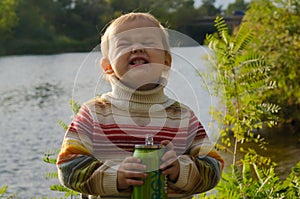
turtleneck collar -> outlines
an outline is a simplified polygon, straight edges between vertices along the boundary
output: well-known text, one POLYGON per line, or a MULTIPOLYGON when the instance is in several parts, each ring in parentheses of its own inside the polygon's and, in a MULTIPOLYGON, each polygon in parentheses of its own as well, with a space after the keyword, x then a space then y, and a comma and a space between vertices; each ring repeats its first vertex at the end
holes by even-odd
POLYGON ((115 106, 121 109, 126 110, 130 109, 136 111, 149 111, 150 108, 156 110, 163 109, 169 106, 175 102, 170 99, 165 95, 164 90, 165 85, 166 87, 167 81, 165 78, 161 78, 161 80, 158 85, 158 86, 153 89, 144 91, 132 89, 124 84, 113 75, 109 79, 110 83, 112 87, 112 91, 103 95, 102 97, 111 102, 115 106), (152 106, 157 105, 159 106, 152 106))

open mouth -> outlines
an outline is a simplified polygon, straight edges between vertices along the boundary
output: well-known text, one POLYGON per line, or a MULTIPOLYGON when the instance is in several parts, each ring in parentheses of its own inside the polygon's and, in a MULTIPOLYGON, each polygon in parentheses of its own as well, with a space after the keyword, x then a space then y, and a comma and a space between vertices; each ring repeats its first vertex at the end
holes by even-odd
POLYGON ((134 58, 129 61, 129 65, 134 66, 143 65, 144 64, 148 64, 149 62, 146 58, 140 57, 136 57, 134 58))

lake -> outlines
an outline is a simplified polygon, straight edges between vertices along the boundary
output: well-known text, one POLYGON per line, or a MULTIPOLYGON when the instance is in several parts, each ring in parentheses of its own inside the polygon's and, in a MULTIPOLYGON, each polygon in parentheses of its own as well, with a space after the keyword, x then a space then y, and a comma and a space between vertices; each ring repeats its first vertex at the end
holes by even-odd
MULTIPOLYGON (((8 193, 16 193, 19 198, 63 197, 63 194, 54 192, 49 189, 50 185, 58 183, 58 179, 45 179, 46 172, 56 172, 56 166, 42 162, 45 153, 52 152, 60 148, 64 135, 64 131, 57 123, 57 119, 61 119, 67 123, 71 121, 72 112, 69 103, 72 98, 81 103, 109 89, 99 66, 101 55, 98 50, 88 53, 71 53, 51 55, 41 55, 9 56, 0 58, 0 126, 1 139, 0 144, 1 153, 0 172, 0 186, 9 185, 8 193)), ((169 96, 177 99, 192 107, 206 128, 213 141, 216 134, 214 128, 207 125, 212 120, 209 114, 209 106, 218 102, 202 87, 206 83, 204 78, 195 72, 206 70, 207 62, 203 59, 207 54, 207 49, 202 47, 173 48, 173 61, 174 65, 169 75, 170 79, 166 91, 169 96)), ((269 154, 278 161, 281 175, 286 175, 292 165, 299 160, 299 142, 293 137, 283 138, 279 136, 272 136, 269 154)))

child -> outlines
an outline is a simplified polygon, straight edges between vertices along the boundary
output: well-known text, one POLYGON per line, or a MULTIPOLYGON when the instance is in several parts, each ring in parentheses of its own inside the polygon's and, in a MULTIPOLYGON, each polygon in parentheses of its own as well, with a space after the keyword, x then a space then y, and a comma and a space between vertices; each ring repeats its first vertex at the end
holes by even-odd
POLYGON ((210 143, 203 127, 196 117, 191 109, 167 97, 164 93, 164 87, 166 83, 166 75, 171 66, 172 59, 170 53, 167 33, 160 23, 151 15, 147 13, 130 13, 121 16, 112 22, 103 35, 101 44, 102 58, 101 65, 109 80, 113 90, 83 104, 79 112, 74 118, 67 131, 58 157, 57 166, 61 183, 67 187, 79 192, 101 198, 130 198, 132 186, 142 185, 147 175, 145 172, 146 168, 139 159, 132 156, 135 144, 144 144, 145 134, 153 134, 155 144, 161 144, 166 146, 168 150, 161 159, 162 163, 159 168, 168 180, 168 198, 192 198, 193 194, 201 193, 213 188, 219 181, 224 162, 220 156, 211 149, 210 143))

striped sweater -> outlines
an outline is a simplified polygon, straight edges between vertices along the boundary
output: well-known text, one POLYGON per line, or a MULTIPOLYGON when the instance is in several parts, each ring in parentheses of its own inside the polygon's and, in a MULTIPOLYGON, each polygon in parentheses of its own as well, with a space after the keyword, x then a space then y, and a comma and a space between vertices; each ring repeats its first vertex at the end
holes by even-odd
POLYGON ((58 157, 57 164, 60 182, 64 185, 69 188, 87 195, 91 195, 90 198, 119 198, 130 198, 130 190, 119 192, 117 188, 117 172, 119 165, 125 157, 132 156, 133 150, 135 144, 143 144, 145 139, 145 134, 153 134, 155 144, 159 143, 163 140, 170 140, 174 145, 174 149, 177 153, 180 166, 180 171, 178 179, 175 183, 168 182, 168 198, 191 198, 193 194, 204 192, 214 187, 219 181, 224 162, 217 152, 213 150, 203 127, 191 109, 167 97, 163 92, 164 85, 161 85, 154 89, 149 91, 135 91, 127 87, 115 78, 111 78, 112 91, 85 103, 74 118, 67 131, 58 157))

